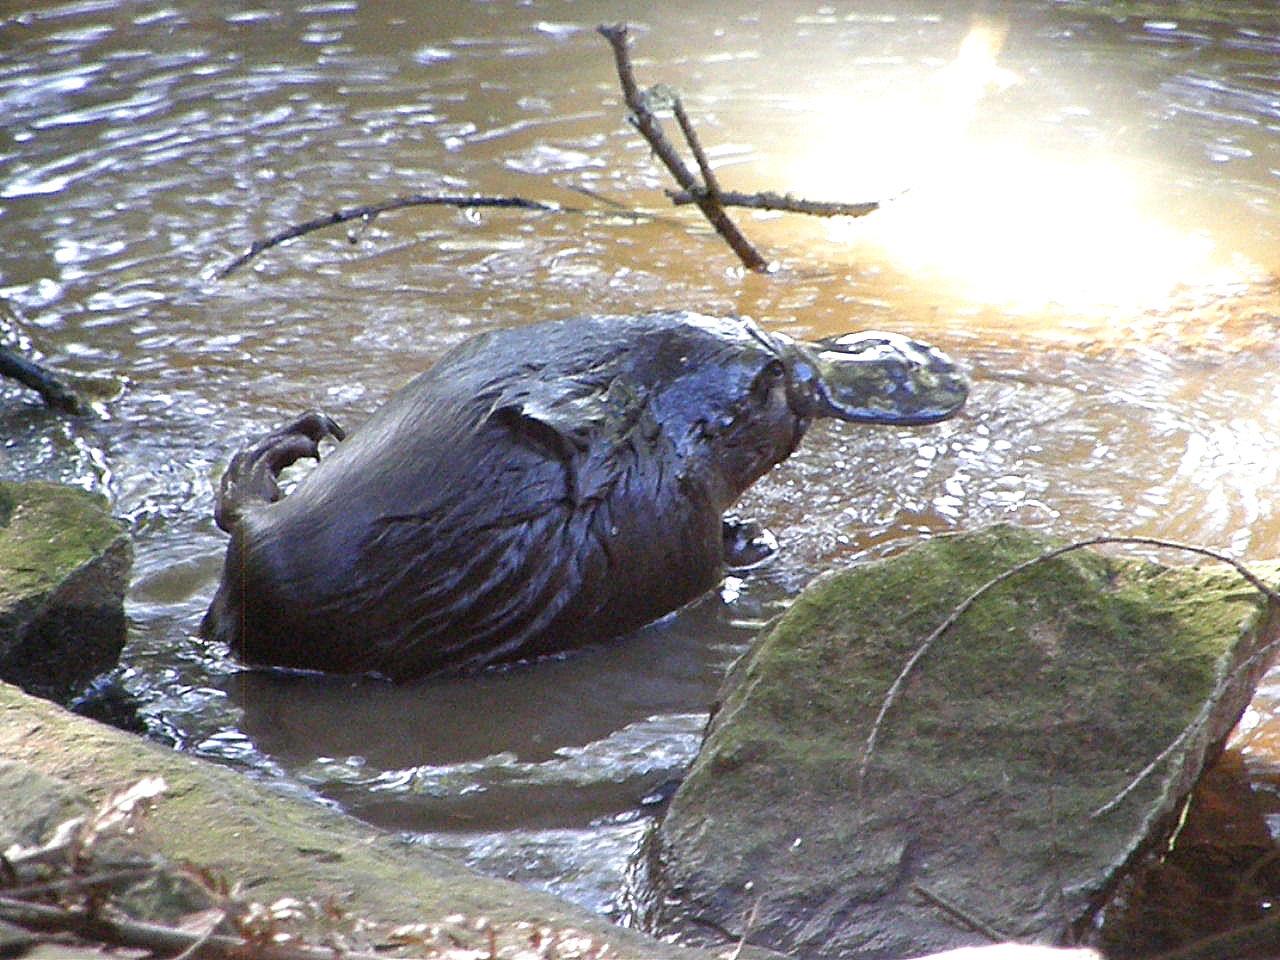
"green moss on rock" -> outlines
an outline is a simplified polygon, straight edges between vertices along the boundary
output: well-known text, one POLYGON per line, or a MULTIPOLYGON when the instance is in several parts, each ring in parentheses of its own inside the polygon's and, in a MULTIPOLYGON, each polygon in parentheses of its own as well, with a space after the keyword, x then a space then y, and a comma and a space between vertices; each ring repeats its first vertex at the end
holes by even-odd
POLYGON ((125 639, 124 597, 131 560, 131 547, 122 525, 109 515, 104 498, 79 489, 55 484, 0 482, 0 676, 37 694, 65 701, 77 693, 96 675, 115 665, 125 639))
POLYGON ((647 923, 660 932, 740 934, 754 908, 753 941, 814 956, 903 956, 982 941, 919 896, 917 886, 939 893, 1012 937, 1061 940, 1087 918, 1120 869, 1139 849, 1160 839, 1175 810, 1247 704, 1266 660, 1248 658, 1277 635, 1277 619, 1260 596, 1229 569, 1173 567, 1078 550, 1034 566, 987 592, 924 656, 885 719, 865 782, 860 779, 864 745, 887 691, 920 643, 962 600, 997 575, 1061 544, 1007 525, 972 534, 939 537, 893 558, 828 575, 812 585, 731 672, 696 764, 645 851, 636 900, 647 923), (1141 770, 1201 719, 1187 740, 1108 813, 1094 813, 1122 794, 1141 770))
POLYGON ((62 781, 47 776, 24 764, 8 759, 0 759, 0 852, 14 845, 38 846, 49 841, 57 827, 65 821, 89 812, 89 805, 82 795, 62 781))
POLYGON ((0 569, 6 574, 0 581, 0 605, 35 592, 53 588, 65 578, 68 571, 77 569, 105 552, 121 537, 123 529, 107 512, 105 498, 78 488, 43 482, 12 483, 0 481, 0 569))

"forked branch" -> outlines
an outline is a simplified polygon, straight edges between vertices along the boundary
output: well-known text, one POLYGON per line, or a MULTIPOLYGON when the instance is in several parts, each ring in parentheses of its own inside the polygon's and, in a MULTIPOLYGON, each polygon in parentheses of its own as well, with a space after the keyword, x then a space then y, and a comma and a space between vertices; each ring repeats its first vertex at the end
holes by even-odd
MULTIPOLYGON (((746 268, 758 272, 767 272, 770 264, 754 247, 727 215, 716 196, 718 188, 713 177, 704 186, 689 168, 666 136, 647 99, 637 87, 629 53, 629 32, 626 24, 600 25, 597 30, 611 45, 625 103, 630 111, 630 121, 645 138, 653 151, 682 189, 688 193, 710 223, 735 253, 746 268)), ((710 167, 686 117, 681 125, 691 149, 705 172, 710 167)), ((673 98, 673 108, 678 118, 685 116, 677 98, 673 98)))
MULTIPOLYGON (((723 190, 681 100, 674 92, 659 86, 644 92, 637 86, 629 53, 630 37, 626 24, 598 26, 598 31, 611 45, 622 92, 632 125, 639 131, 680 188, 668 193, 674 205, 695 204, 748 270, 766 273, 772 266, 727 215, 726 206, 824 216, 861 217, 879 209, 879 202, 848 203, 807 200, 773 192, 747 193, 723 190), (698 168, 692 170, 666 135, 655 110, 671 110, 698 168)), ((514 196, 410 194, 374 204, 349 207, 289 227, 267 237, 253 241, 242 254, 213 273, 212 278, 222 280, 268 249, 315 231, 353 221, 368 224, 380 214, 413 206, 450 206, 462 208, 511 208, 549 212, 584 212, 553 203, 514 196)))
POLYGON ((807 200, 773 192, 746 193, 724 191, 720 185, 710 162, 678 95, 664 87, 656 87, 642 93, 637 86, 629 53, 629 33, 626 24, 600 25, 597 30, 611 44, 624 100, 630 112, 629 119, 681 188, 667 193, 675 205, 695 204, 748 269, 759 272, 770 270, 769 263, 724 212, 727 206, 829 217, 835 216, 860 217, 879 209, 879 202, 845 203, 807 200), (697 164, 702 180, 691 170, 667 137, 654 111, 655 102, 672 113, 697 164))

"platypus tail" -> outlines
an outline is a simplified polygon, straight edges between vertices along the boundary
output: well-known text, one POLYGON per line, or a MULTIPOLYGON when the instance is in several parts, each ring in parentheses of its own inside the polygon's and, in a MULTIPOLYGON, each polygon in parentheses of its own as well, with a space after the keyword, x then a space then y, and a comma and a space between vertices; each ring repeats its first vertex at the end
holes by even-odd
POLYGON ((215 503, 215 521, 222 530, 231 533, 238 522, 243 507, 252 503, 269 503, 279 500, 280 493, 277 479, 281 471, 302 458, 319 458, 318 443, 328 435, 339 441, 345 437, 345 431, 330 417, 317 411, 309 411, 234 456, 222 477, 215 503))

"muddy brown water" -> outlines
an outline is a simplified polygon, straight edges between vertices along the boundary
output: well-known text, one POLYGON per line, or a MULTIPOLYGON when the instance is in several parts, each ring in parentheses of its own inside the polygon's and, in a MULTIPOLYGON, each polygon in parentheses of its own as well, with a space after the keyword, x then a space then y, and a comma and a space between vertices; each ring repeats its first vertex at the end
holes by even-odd
MULTIPOLYGON (((0 476, 64 480, 105 491, 137 539, 130 642, 119 683, 137 697, 151 736, 326 801, 480 866, 607 908, 646 805, 690 761, 721 673, 764 621, 818 571, 895 550, 923 535, 1009 519, 1068 536, 1113 533, 1165 537, 1221 548, 1246 559, 1280 556, 1280 383, 1275 376, 1280 230, 1280 13, 1269 3, 984 3, 981 30, 969 5, 936 2, 619 4, 549 0, 442 3, 19 2, 0 0, 0 337, 104 387, 96 418, 54 419, 15 386, 0 385, 0 476), (750 493, 743 510, 770 523, 785 546, 778 561, 635 636, 559 660, 412 687, 248 673, 192 636, 218 576, 224 540, 211 523, 211 483, 237 446, 305 407, 357 424, 393 389, 471 333, 552 317, 673 307, 739 312, 802 335, 887 326, 942 343, 972 371, 974 395, 963 417, 923 430, 816 427, 799 453, 750 493), (745 275, 693 214, 664 205, 664 180, 623 118, 608 50, 593 25, 625 17, 636 23, 638 71, 681 89, 727 185, 887 205, 868 219, 833 225, 760 214, 739 219, 781 268, 769 277, 745 275), (583 214, 401 210, 355 230, 331 229, 268 251, 224 281, 212 276, 252 239, 344 206, 429 191, 514 193, 583 208, 583 214)), ((1280 678, 1255 701, 1244 742, 1259 770, 1275 765, 1280 678)))

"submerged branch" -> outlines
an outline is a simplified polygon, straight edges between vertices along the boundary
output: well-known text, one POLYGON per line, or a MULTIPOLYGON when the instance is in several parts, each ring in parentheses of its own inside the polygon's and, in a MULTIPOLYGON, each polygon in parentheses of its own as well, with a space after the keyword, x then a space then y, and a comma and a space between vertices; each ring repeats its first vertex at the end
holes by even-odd
POLYGON ((516 196, 456 195, 438 195, 413 194, 393 198, 383 202, 340 209, 328 215, 297 224, 266 238, 253 241, 246 251, 214 274, 214 279, 223 279, 264 251, 305 234, 343 223, 360 220, 367 224, 380 214, 413 206, 448 206, 460 208, 509 208, 551 212, 560 212, 566 209, 560 205, 516 196))
POLYGON ((75 415, 85 413, 85 406, 81 398, 56 375, 46 368, 13 352, 0 345, 0 376, 11 378, 38 392, 48 407, 60 412, 75 415))

